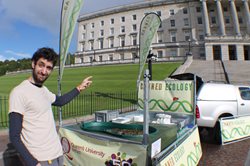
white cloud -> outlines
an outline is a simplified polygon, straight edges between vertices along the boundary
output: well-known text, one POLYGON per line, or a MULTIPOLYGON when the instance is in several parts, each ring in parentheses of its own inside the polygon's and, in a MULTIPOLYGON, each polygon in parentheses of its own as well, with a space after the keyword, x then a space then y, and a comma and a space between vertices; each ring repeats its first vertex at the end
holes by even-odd
POLYGON ((4 62, 6 60, 15 60, 16 62, 17 59, 13 57, 8 57, 8 58, 0 54, 0 61, 4 62))
POLYGON ((60 15, 61 1, 55 0, 41 0, 37 1, 31 0, 20 1, 8 0, 2 0, 0 11, 2 18, 0 21, 4 21, 8 23, 11 23, 18 20, 26 23, 30 25, 43 28, 53 33, 58 33, 58 29, 60 20, 60 15))
POLYGON ((5 61, 7 59, 2 55, 0 53, 0 61, 5 61))
POLYGON ((29 58, 32 56, 30 54, 17 52, 10 50, 6 50, 5 52, 6 54, 10 54, 18 57, 25 58, 29 58))

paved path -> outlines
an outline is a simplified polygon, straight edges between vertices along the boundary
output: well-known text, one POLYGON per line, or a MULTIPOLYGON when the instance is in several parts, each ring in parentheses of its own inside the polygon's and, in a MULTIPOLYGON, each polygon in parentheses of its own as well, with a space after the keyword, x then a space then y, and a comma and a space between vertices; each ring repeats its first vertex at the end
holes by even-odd
POLYGON ((250 166, 250 138, 242 141, 226 145, 218 145, 207 139, 201 137, 202 147, 202 152, 203 154, 201 159, 199 163, 199 166, 250 166), (245 165, 245 164, 248 159, 247 165, 245 165))

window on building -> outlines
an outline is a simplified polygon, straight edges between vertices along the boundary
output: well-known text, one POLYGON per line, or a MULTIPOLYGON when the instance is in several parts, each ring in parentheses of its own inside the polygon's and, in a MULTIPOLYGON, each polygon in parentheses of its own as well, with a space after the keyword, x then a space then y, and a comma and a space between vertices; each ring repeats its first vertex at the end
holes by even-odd
POLYGON ((112 28, 114 27, 110 28, 110 35, 114 35, 114 28, 112 28))
POLYGON ((93 57, 89 57, 90 64, 91 63, 93 62, 93 57))
POLYGON ((100 23, 101 26, 104 26, 104 22, 103 19, 100 23))
POLYGON ((170 54, 170 56, 177 56, 177 50, 175 49, 171 49, 170 54))
POLYGON ((89 42, 90 50, 92 50, 94 49, 94 41, 91 41, 89 42))
POLYGON ((241 17, 238 18, 240 24, 243 24, 243 18, 241 17))
POLYGON ((214 12, 214 9, 212 8, 208 11, 213 12, 214 12))
POLYGON ((120 60, 124 60, 125 58, 124 53, 120 53, 120 60))
POLYGON ((137 53, 136 52, 132 52, 132 58, 134 61, 137 57, 138 59, 137 53))
POLYGON ((137 44, 137 35, 132 35, 132 45, 136 46, 137 44))
POLYGON ((188 14, 188 12, 187 8, 183 8, 183 14, 188 14))
POLYGON ((82 30, 86 30, 86 25, 82 25, 82 30))
POLYGON ((109 48, 113 48, 114 46, 114 38, 112 37, 113 38, 109 38, 109 48))
POLYGON ((202 17, 197 17, 197 23, 199 24, 203 24, 202 19, 202 17))
POLYGON ((201 12, 201 7, 196 7, 196 12, 199 13, 201 12))
POLYGON ((170 34, 171 42, 176 42, 176 32, 175 31, 171 31, 170 34))
POLYGON ((132 15, 133 20, 136 20, 137 18, 136 14, 132 15))
POLYGON ((238 6, 236 6, 237 13, 238 12, 242 11, 240 10, 242 9, 238 6))
POLYGON ((110 54, 109 57, 109 61, 113 61, 113 54, 110 54))
POLYGON ((125 33, 125 26, 121 26, 121 33, 125 33))
POLYGON ((189 26, 189 22, 188 18, 184 18, 183 20, 184 22, 184 26, 189 26))
POLYGON ((111 18, 110 23, 113 24, 114 24, 114 18, 111 18))
POLYGON ((199 40, 204 40, 204 35, 202 34, 199 35, 199 40))
POLYGON ((82 40, 85 40, 86 38, 86 34, 84 33, 82 33, 82 40))
POLYGON ((175 20, 170 20, 170 23, 171 27, 175 27, 175 20))
POLYGON ((216 17, 211 17, 211 22, 212 24, 216 24, 216 17))
POLYGON ((229 16, 225 16, 225 22, 226 24, 230 24, 230 17, 229 16))
POLYGON ((132 25, 132 29, 134 32, 137 31, 137 26, 138 25, 134 24, 132 25))
POLYGON ((104 30, 102 30, 104 29, 100 30, 100 36, 104 36, 104 30))
POLYGON ((163 58, 163 52, 164 51, 160 50, 158 51, 157 52, 157 57, 159 58, 163 58))
POLYGON ((121 18, 121 22, 125 22, 125 17, 123 15, 121 18))
POLYGON ((125 46, 125 36, 121 36, 120 39, 120 46, 123 47, 125 46))
POLYGON ((158 11, 156 12, 158 16, 161 16, 161 11, 158 11))
POLYGON ((103 56, 102 55, 98 57, 100 63, 101 62, 103 61, 103 56))
POLYGON ((174 15, 175 13, 174 14, 174 9, 170 9, 169 11, 169 15, 174 15))
POLYGON ((163 41, 163 32, 157 32, 157 39, 158 43, 162 43, 163 41))
POLYGON ((91 24, 91 28, 92 28, 96 27, 94 25, 96 24, 92 23, 91 24))
POLYGON ((85 51, 85 43, 82 43, 81 46, 81 50, 82 52, 85 51))
POLYGON ((184 35, 185 41, 189 41, 190 39, 191 34, 189 30, 185 30, 184 33, 184 35))
POLYGON ((171 49, 170 52, 170 56, 177 56, 177 50, 175 49, 171 49))
POLYGON ((82 56, 80 59, 80 63, 84 63, 84 58, 82 56))
POLYGON ((104 43, 104 41, 102 37, 100 40, 99 38, 99 49, 103 49, 104 43))
POLYGON ((90 38, 93 39, 94 37, 94 32, 93 30, 90 34, 90 38))

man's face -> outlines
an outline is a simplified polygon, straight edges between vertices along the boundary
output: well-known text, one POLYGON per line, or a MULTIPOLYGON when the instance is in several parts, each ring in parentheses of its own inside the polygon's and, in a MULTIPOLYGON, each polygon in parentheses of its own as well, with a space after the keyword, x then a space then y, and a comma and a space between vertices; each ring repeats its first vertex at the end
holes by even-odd
POLYGON ((53 69, 53 62, 49 61, 45 60, 47 59, 41 58, 37 61, 36 65, 33 60, 32 65, 33 73, 33 78, 36 84, 42 85, 49 76, 51 73, 53 69))

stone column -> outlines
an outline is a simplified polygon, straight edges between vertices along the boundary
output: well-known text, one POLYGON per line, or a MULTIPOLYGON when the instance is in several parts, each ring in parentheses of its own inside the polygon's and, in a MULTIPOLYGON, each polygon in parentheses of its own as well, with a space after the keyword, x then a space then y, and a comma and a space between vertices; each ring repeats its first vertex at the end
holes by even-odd
POLYGON ((224 36, 226 35, 225 30, 225 26, 223 12, 222 11, 221 0, 215 0, 216 2, 218 16, 220 29, 221 35, 224 36))
POLYGON ((229 60, 229 53, 228 44, 221 44, 221 49, 222 55, 221 59, 222 57, 222 60, 229 60))
POLYGON ((205 22, 205 35, 207 36, 211 36, 211 34, 209 20, 208 12, 207 7, 206 0, 200 0, 202 3, 203 10, 203 14, 205 22))
POLYGON ((244 60, 244 45, 242 44, 237 44, 236 46, 236 50, 237 60, 241 61, 244 60))
POLYGON ((245 16, 247 23, 247 32, 250 36, 250 14, 248 0, 242 0, 244 4, 245 15, 247 16, 245 16))
POLYGON ((235 4, 235 0, 230 0, 231 11, 232 13, 234 25, 236 35, 239 36, 241 36, 239 23, 238 18, 237 10, 236 9, 235 4))
POLYGON ((208 60, 213 60, 213 45, 208 43, 205 43, 205 57, 206 55, 205 59, 208 60))

